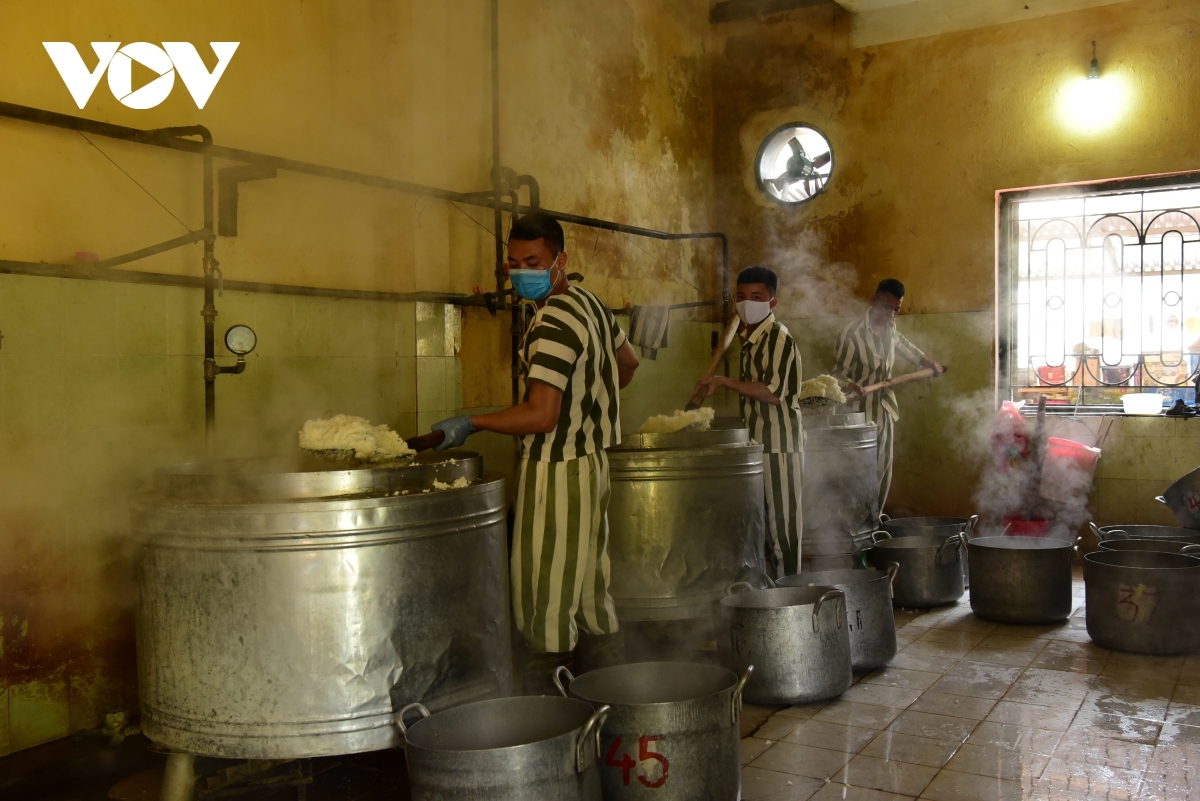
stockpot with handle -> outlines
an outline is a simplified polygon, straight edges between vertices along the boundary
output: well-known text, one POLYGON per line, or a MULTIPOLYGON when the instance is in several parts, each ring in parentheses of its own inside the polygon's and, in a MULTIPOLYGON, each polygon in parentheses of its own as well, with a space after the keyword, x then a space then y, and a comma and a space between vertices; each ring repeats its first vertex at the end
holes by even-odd
POLYGON ((874 545, 869 556, 877 568, 883 568, 894 562, 900 564, 896 580, 893 584, 893 605, 905 608, 926 608, 950 604, 960 599, 965 590, 964 573, 960 563, 966 559, 965 536, 962 531, 945 537, 938 535, 919 535, 894 538, 884 530, 871 534, 874 545))
POLYGON ((621 801, 652 798, 667 801, 691 801, 700 797, 717 801, 738 801, 741 791, 740 712, 743 692, 753 668, 747 667, 741 678, 720 666, 682 662, 644 662, 602 668, 574 677, 566 667, 556 668, 553 679, 560 693, 610 710, 601 735, 601 780, 605 801, 621 801))
POLYGON ((408 704, 396 714, 396 724, 405 737, 405 750, 412 798, 427 801, 603 801, 598 763, 601 730, 609 710, 605 705, 597 709, 582 700, 545 696, 522 696, 471 703, 430 714, 420 703, 408 704), (411 712, 418 712, 423 718, 407 726, 403 719, 411 712))
POLYGON ((1069 618, 1072 608, 1072 566, 1074 547, 1072 542, 1048 538, 996 536, 968 540, 967 547, 975 578, 970 594, 970 601, 973 612, 984 619, 1012 624, 1035 624, 1057 622, 1069 618))
POLYGON ((1200 558, 1186 555, 1149 551, 1097 551, 1085 555, 1086 621, 1088 634, 1097 644, 1117 650, 1146 654, 1167 655, 1200 652, 1200 558))
POLYGON ((775 583, 781 587, 804 587, 827 586, 842 590, 845 595, 846 613, 850 642, 852 667, 853 671, 866 671, 886 664, 895 656, 897 649, 896 629, 892 601, 892 588, 899 565, 892 561, 885 570, 868 569, 864 570, 856 569, 802 573, 781 578, 775 583))
POLYGON ((754 671, 745 689, 745 700, 763 704, 797 704, 833 698, 845 691, 853 681, 849 634, 845 616, 845 592, 829 586, 756 589, 743 581, 730 586, 727 596, 719 602, 720 618, 717 624, 717 643, 727 666, 740 674, 753 664, 754 671))

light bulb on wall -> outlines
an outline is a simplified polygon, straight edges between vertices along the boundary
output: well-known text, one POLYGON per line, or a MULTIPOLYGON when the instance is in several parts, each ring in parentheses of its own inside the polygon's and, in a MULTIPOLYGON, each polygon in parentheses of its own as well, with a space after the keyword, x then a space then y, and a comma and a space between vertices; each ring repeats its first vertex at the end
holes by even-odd
POLYGON ((1060 112, 1067 126, 1082 132, 1097 133, 1112 127, 1125 114, 1127 103, 1127 93, 1125 83, 1119 75, 1102 75, 1096 55, 1096 44, 1093 40, 1093 57, 1086 77, 1075 77, 1064 86, 1060 98, 1060 112))

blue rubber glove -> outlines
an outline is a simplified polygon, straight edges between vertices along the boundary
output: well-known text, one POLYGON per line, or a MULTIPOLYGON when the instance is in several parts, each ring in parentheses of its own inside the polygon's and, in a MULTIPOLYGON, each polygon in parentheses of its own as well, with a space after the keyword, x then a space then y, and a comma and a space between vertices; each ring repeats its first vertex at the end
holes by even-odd
POLYGON ((462 446, 470 434, 474 433, 478 430, 472 425, 471 416, 467 415, 447 419, 434 424, 431 428, 436 431, 442 431, 445 435, 443 442, 434 448, 437 452, 462 446))

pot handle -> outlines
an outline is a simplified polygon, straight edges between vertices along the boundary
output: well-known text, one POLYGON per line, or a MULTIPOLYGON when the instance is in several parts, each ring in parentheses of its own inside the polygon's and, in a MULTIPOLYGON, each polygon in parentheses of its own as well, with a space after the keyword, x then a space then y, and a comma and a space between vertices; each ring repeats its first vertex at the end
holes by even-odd
POLYGON ((1164 496, 1156 496, 1154 500, 1158 502, 1163 505, 1168 505, 1168 503, 1164 496))
POLYGON ((948 537, 944 543, 938 549, 935 556, 935 563, 938 567, 943 565, 942 555, 946 547, 951 544, 955 545, 955 563, 960 562, 958 549, 962 544, 962 535, 960 533, 948 537))
POLYGON ((1125 530, 1115 529, 1107 532, 1107 539, 1124 540, 1132 539, 1125 530))
POLYGON ((592 734, 594 733, 596 759, 600 759, 602 755, 600 736, 601 731, 611 708, 607 705, 602 705, 592 714, 584 725, 576 744, 576 765, 577 773, 584 773, 588 766, 587 750, 592 734))
POLYGON ((972 538, 980 520, 980 516, 977 513, 969 518, 963 529, 963 533, 967 541, 968 541, 972 538))
POLYGON ((1093 535, 1095 536, 1098 542, 1103 542, 1106 538, 1106 534, 1099 529, 1094 522, 1089 521, 1088 526, 1093 535))
POLYGON ((900 567, 899 562, 892 562, 887 566, 886 570, 889 580, 888 588, 889 590, 889 598, 894 598, 894 581, 900 567))
POLYGON ((969 563, 969 549, 967 546, 969 542, 969 538, 964 530, 959 536, 962 547, 961 551, 963 560, 969 563))
POLYGON ((878 530, 871 533, 870 536, 873 544, 879 544, 879 535, 882 535, 882 539, 892 539, 890 533, 884 530, 878 530))
POLYGON ((826 600, 832 598, 837 598, 836 617, 837 628, 842 629, 842 619, 845 615, 844 608, 844 604, 845 592, 839 589, 830 589, 821 595, 816 602, 814 608, 812 615, 812 627, 814 633, 819 633, 819 629, 818 618, 821 607, 826 600))
POLYGON ((420 713, 422 719, 429 717, 430 713, 426 707, 418 702, 414 702, 407 705, 399 710, 394 717, 395 726, 400 729, 402 735, 406 738, 407 734, 408 728, 404 722, 404 717, 409 711, 414 710, 420 713))
POLYGON ((742 697, 744 689, 754 669, 752 665, 748 665, 736 684, 731 697, 731 719, 733 724, 737 726, 742 705, 742 697))
POLYGON ((566 666, 560 665, 555 668, 552 672, 552 681, 555 687, 564 698, 570 697, 566 688, 576 679, 571 672, 566 666), (564 675, 565 677, 565 687, 564 684, 564 675))
POLYGON ((890 516, 885 513, 880 512, 879 517, 879 523, 884 524, 891 521, 890 516))
POLYGON ((1181 554, 1188 554, 1192 553, 1197 550, 1200 550, 1200 544, 1190 544, 1182 547, 1180 551, 1181 554))
POLYGON ((764 572, 763 577, 766 581, 767 587, 771 589, 778 588, 778 584, 768 575, 767 576, 764 572))
POLYGON ((727 597, 734 594, 734 588, 743 587, 747 590, 755 592, 756 588, 748 582, 744 581, 739 581, 731 584, 727 587, 726 596, 727 597))

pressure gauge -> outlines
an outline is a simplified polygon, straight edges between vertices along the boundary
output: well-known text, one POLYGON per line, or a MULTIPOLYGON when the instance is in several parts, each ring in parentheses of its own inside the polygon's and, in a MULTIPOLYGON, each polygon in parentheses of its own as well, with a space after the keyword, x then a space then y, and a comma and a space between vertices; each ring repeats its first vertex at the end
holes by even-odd
POLYGON ((811 126, 801 123, 790 123, 777 129, 766 138, 759 149, 755 163, 756 178, 761 191, 771 200, 786 205, 795 205, 805 202, 823 190, 830 177, 833 166, 833 157, 830 144, 823 134, 811 126))
POLYGON ((243 325, 234 325, 228 329, 225 335, 225 344, 228 350, 240 357, 247 355, 255 349, 257 340, 256 334, 250 327, 243 325))

